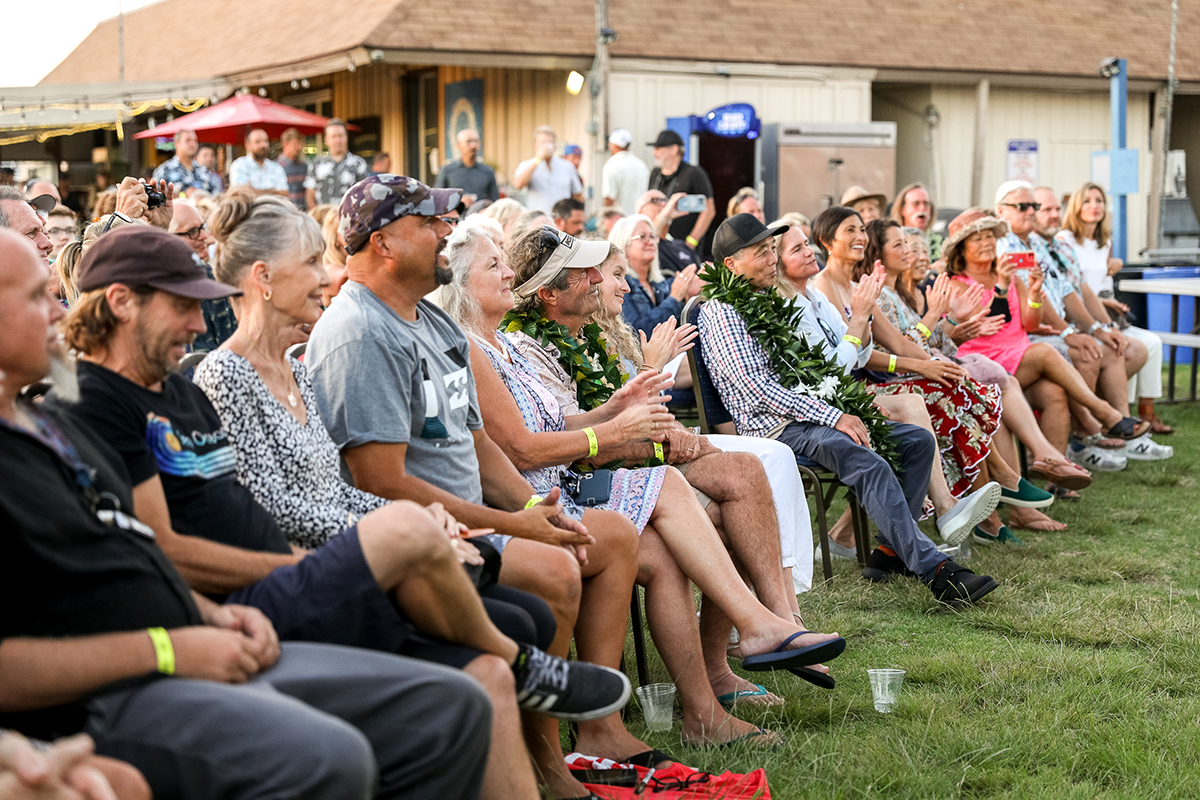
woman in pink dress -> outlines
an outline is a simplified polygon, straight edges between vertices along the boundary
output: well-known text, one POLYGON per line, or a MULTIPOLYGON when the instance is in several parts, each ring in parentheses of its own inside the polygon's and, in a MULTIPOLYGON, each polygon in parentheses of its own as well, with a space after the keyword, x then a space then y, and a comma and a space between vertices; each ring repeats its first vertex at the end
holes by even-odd
POLYGON ((1005 321, 996 333, 971 339, 959 346, 959 354, 979 353, 1000 364, 1017 379, 1032 405, 1042 411, 1041 425, 1047 437, 1061 453, 1066 450, 1070 429, 1067 397, 1090 410, 1104 427, 1105 435, 1130 441, 1146 432, 1148 425, 1140 420, 1125 416, 1094 394, 1073 366, 1050 346, 1030 343, 1027 332, 1038 329, 1042 322, 1042 275, 1036 264, 1030 271, 1029 284, 1013 279, 1015 267, 1011 254, 996 257, 996 239, 1007 232, 1007 223, 990 215, 980 207, 966 210, 951 222, 942 252, 948 274, 954 277, 954 293, 959 294, 978 284, 986 290, 982 306, 990 306, 992 315, 1004 315, 1005 321))

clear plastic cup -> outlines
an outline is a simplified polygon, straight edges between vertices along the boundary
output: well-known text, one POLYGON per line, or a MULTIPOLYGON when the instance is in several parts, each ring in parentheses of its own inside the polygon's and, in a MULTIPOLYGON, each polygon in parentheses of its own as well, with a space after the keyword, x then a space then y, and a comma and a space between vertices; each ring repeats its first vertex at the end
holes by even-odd
POLYGON ((868 670, 875 709, 881 713, 890 713, 898 701, 906 671, 896 669, 872 669, 868 670))
POLYGON ((640 686, 636 690, 643 712, 647 728, 651 731, 667 731, 671 729, 673 724, 673 716, 674 700, 676 689, 675 685, 670 683, 657 683, 640 686))

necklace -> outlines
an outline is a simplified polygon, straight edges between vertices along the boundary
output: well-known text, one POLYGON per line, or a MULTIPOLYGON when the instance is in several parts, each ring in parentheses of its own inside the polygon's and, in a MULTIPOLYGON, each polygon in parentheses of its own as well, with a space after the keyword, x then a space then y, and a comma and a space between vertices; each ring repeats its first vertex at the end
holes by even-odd
POLYGON ((836 362, 827 356, 824 342, 809 343, 797 330, 805 310, 801 306, 785 298, 773 289, 759 290, 746 279, 725 268, 710 265, 700 276, 707 283, 702 290, 705 299, 727 303, 741 316, 750 334, 765 353, 771 368, 785 389, 816 398, 844 413, 860 418, 868 430, 872 447, 897 473, 901 470, 895 444, 884 418, 861 382, 842 370, 836 362))
POLYGON ((506 333, 521 331, 547 348, 552 348, 556 351, 559 363, 568 376, 576 381, 576 395, 581 409, 589 411, 603 404, 624 382, 618 356, 607 353, 607 344, 597 323, 586 324, 581 331, 582 341, 573 336, 564 325, 549 320, 538 311, 520 313, 514 310, 507 313, 501 324, 506 333))

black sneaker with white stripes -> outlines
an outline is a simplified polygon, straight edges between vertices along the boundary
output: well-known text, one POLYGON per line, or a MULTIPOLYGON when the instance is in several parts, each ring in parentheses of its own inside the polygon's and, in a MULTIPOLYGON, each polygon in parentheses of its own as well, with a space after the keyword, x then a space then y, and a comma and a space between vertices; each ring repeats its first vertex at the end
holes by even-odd
POLYGON ((625 675, 619 671, 586 662, 572 661, 550 655, 532 646, 520 644, 520 653, 513 667, 519 708, 570 721, 586 721, 604 717, 623 707, 629 699, 631 687, 625 675))

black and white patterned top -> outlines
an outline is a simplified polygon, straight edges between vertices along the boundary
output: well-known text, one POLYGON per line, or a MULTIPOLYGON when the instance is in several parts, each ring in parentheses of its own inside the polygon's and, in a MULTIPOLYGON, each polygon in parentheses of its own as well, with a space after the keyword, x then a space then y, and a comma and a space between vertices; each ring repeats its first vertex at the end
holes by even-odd
POLYGON ((303 548, 318 548, 364 515, 389 501, 346 484, 340 475, 338 451, 322 423, 306 369, 300 361, 288 358, 308 416, 303 427, 273 395, 247 359, 226 349, 211 352, 196 369, 194 380, 213 403, 237 453, 237 478, 275 518, 290 542, 303 548))

